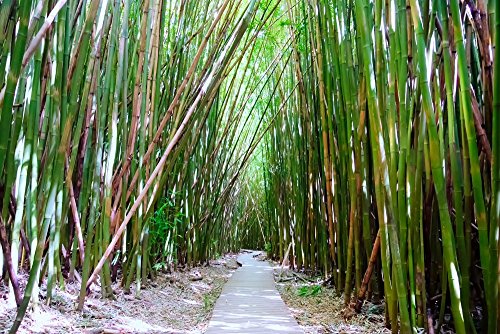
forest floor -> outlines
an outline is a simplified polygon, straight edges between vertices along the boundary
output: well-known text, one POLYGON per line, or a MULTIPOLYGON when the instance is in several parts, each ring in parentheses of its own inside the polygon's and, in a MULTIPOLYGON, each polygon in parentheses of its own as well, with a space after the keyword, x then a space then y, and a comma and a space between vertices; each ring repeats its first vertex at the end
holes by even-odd
MULTIPOLYGON (((211 261, 209 266, 196 267, 189 270, 179 270, 173 273, 159 273, 155 279, 146 281, 138 298, 134 293, 135 285, 131 286, 131 294, 125 293, 119 285, 120 280, 112 286, 115 293, 114 299, 102 299, 99 286, 94 285, 86 299, 83 312, 75 311, 80 285, 76 282, 65 282, 65 290, 57 289, 57 293, 50 304, 46 306, 46 285, 42 283, 39 310, 27 314, 18 333, 28 334, 35 333, 79 333, 94 334, 105 333, 109 334, 134 333, 202 333, 206 330, 214 305, 222 290, 223 286, 238 266, 235 260, 237 255, 229 254, 220 259, 211 261)), ((384 326, 384 306, 365 303, 362 313, 358 315, 350 313, 347 320, 342 297, 337 295, 334 289, 322 286, 320 279, 311 277, 285 269, 274 263, 278 291, 306 334, 341 333, 391 333, 384 326)), ((7 333, 15 317, 15 308, 7 304, 7 287, 0 281, 0 334, 7 333)), ((21 273, 20 278, 21 288, 25 287, 27 275, 21 273)))
POLYGON ((377 305, 365 301, 361 314, 357 314, 350 310, 344 307, 344 297, 338 295, 335 289, 323 286, 321 279, 312 277, 283 268, 275 263, 275 279, 277 283, 277 288, 280 293, 282 298, 288 306, 301 327, 306 334, 320 334, 333 333, 337 334, 371 333, 391 333, 384 325, 385 319, 383 304, 377 305))
MULTIPOLYGON (((237 267, 234 255, 228 255, 218 260, 210 261, 210 266, 198 267, 184 271, 179 270, 171 274, 161 273, 153 280, 147 282, 137 298, 134 293, 135 286, 131 285, 132 294, 126 294, 119 286, 119 281, 114 285, 115 299, 102 299, 98 286, 93 289, 86 299, 83 313, 75 310, 80 287, 79 283, 67 283, 64 290, 59 290, 50 305, 45 305, 45 283, 41 288, 40 306, 38 310, 27 314, 18 333, 86 333, 91 334, 106 333, 110 334, 129 333, 203 333, 207 326, 215 303, 225 283, 237 267)), ((6 306, 7 289, 0 281, 0 333, 6 333, 13 322, 15 315, 15 308, 6 306)), ((26 275, 21 275, 21 286, 25 286, 26 275)))

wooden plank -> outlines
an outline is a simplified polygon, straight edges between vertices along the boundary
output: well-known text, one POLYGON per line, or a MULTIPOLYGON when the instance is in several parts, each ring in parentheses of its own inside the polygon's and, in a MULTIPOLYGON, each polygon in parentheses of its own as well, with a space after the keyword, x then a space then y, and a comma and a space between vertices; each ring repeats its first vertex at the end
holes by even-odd
POLYGON ((298 334, 303 332, 296 321, 291 315, 289 309, 282 300, 275 286, 272 267, 267 262, 256 260, 253 256, 259 252, 241 254, 237 260, 244 265, 236 271, 223 288, 221 295, 217 301, 206 334, 232 333, 236 334, 257 333, 277 333, 298 334))

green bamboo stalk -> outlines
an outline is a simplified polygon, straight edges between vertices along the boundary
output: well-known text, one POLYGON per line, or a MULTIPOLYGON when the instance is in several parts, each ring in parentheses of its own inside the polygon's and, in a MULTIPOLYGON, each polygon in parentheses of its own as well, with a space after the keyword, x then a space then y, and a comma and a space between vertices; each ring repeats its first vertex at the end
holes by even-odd
MULTIPOLYGON (((493 69, 493 104, 492 147, 492 155, 493 157, 491 166, 492 174, 492 197, 490 213, 490 248, 492 272, 492 278, 496 268, 497 277, 496 282, 492 280, 492 293, 491 297, 492 301, 497 300, 496 307, 496 329, 500 328, 500 303, 498 300, 498 294, 500 283, 500 275, 498 275, 500 268, 498 248, 498 237, 500 225, 500 168, 498 167, 500 156, 500 64, 500 58, 498 55, 498 47, 500 44, 500 33, 497 32, 500 30, 500 1, 488 2, 488 5, 495 6, 495 16, 492 26, 494 27, 493 32, 495 51, 495 55, 493 69)), ((489 313, 489 317, 493 318, 494 314, 489 313)))
POLYGON ((470 313, 469 308, 470 299, 469 292, 470 283, 469 278, 470 262, 466 250, 463 223, 462 189, 463 185, 462 176, 462 170, 460 158, 460 149, 458 148, 457 141, 458 136, 457 132, 453 99, 453 88, 451 64, 451 60, 449 51, 448 30, 448 19, 443 4, 439 3, 438 11, 440 19, 443 22, 442 27, 443 31, 442 35, 443 41, 443 59, 444 73, 446 84, 446 88, 448 127, 448 139, 450 154, 450 159, 453 188, 454 207, 456 212, 455 217, 455 222, 457 237, 458 256, 461 266, 462 280, 461 284, 462 306, 465 316, 465 324, 468 329, 474 331, 473 325, 469 316, 470 313))
POLYGON ((455 240, 452 229, 445 192, 445 183, 440 155, 439 142, 436 126, 433 120, 435 119, 427 76, 427 66, 425 58, 425 44, 423 32, 422 21, 416 1, 411 0, 411 12, 413 21, 415 28, 415 34, 417 45, 417 52, 420 77, 419 75, 420 88, 422 93, 422 105, 426 116, 429 134, 430 154, 430 162, 432 166, 432 172, 435 190, 439 205, 439 209, 443 240, 443 248, 445 263, 447 270, 450 289, 450 295, 452 302, 452 311, 456 329, 458 333, 465 333, 465 329, 463 312, 461 306, 461 297, 459 289, 460 283, 460 278, 459 269, 456 257, 455 246, 455 240))

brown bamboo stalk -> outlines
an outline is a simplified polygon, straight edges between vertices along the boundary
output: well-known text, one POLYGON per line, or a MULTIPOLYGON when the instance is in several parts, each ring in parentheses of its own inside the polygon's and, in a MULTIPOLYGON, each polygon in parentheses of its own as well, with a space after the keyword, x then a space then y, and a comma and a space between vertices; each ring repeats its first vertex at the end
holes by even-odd
POLYGON ((204 94, 200 93, 186 115, 166 149, 162 157, 149 178, 141 192, 138 196, 118 229, 112 239, 105 252, 96 266, 92 274, 89 278, 87 284, 87 290, 95 280, 102 269, 105 262, 110 255, 126 227, 141 204, 144 198, 160 173, 164 166, 168 157, 175 146, 182 136, 184 128, 186 127, 199 102, 204 94))
POLYGON ((362 306, 364 302, 369 283, 371 279, 371 276, 375 267, 377 257, 380 246, 380 229, 377 233, 370 257, 367 269, 363 278, 362 284, 358 294, 357 300, 355 306, 355 311, 360 314, 362 306))
MULTIPOLYGON (((156 133, 153 139, 149 145, 143 159, 144 164, 148 163, 150 157, 159 141, 164 129, 171 117, 175 108, 178 104, 181 96, 194 73, 197 66, 205 49, 209 39, 213 32, 217 24, 220 20, 230 0, 226 0, 220 9, 218 14, 214 20, 203 40, 184 79, 178 88, 174 97, 156 131, 156 133)), ((124 166, 114 178, 113 184, 115 185, 113 188, 116 189, 116 185, 121 179, 128 168, 125 167, 126 160, 122 165, 124 166)), ((134 188, 139 175, 138 171, 136 171, 130 185, 130 189, 134 188)), ((113 210, 114 213, 119 202, 120 201, 116 201, 113 210)))
POLYGON ((79 216, 76 202, 75 197, 73 185, 71 180, 69 180, 69 191, 71 211, 72 213, 75 226, 78 243, 80 258, 82 265, 84 261, 84 258, 85 254, 84 247, 83 234, 82 233, 80 220, 79 216))
POLYGON ((10 248, 10 244, 9 244, 5 227, 2 217, 0 217, 0 243, 2 247, 3 251, 3 255, 6 260, 6 264, 13 290, 15 298, 16 303, 19 308, 22 300, 19 287, 16 271, 14 268, 13 262, 11 256, 10 248))

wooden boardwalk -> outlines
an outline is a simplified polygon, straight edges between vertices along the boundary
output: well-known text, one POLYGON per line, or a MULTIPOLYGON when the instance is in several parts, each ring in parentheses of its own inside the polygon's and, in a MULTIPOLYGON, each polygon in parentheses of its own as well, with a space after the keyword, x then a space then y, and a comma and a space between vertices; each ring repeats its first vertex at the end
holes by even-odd
POLYGON ((215 304, 215 308, 207 329, 206 334, 232 333, 236 334, 253 333, 279 333, 296 334, 303 333, 296 321, 291 315, 289 309, 282 300, 275 286, 272 268, 268 262, 255 260, 252 256, 257 253, 246 253, 239 256, 238 261, 244 265, 236 271, 225 285, 219 298, 215 304))

